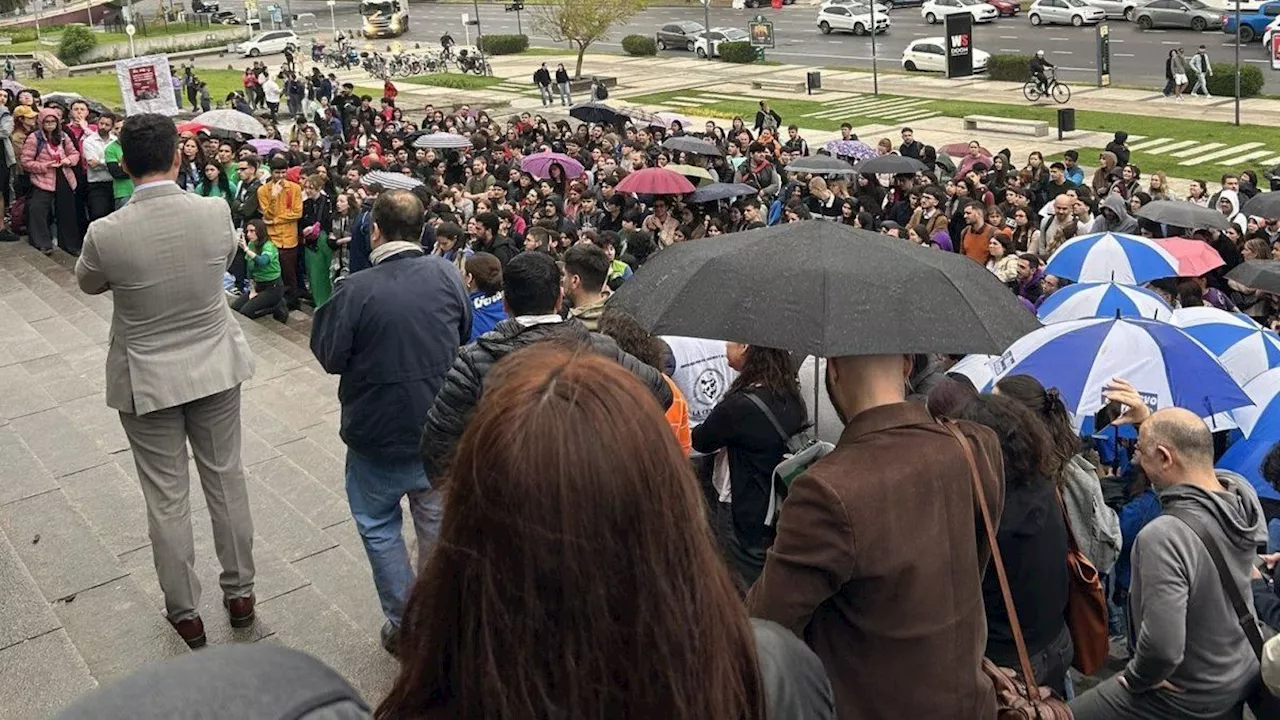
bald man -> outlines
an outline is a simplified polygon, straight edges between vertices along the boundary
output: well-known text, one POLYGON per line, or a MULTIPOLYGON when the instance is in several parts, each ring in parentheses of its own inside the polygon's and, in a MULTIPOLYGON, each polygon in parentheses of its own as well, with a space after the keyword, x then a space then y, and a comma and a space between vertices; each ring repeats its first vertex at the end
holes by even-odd
POLYGON ((1145 405, 1130 385, 1115 382, 1106 395, 1130 408, 1124 417, 1141 424, 1135 460, 1160 494, 1163 513, 1140 531, 1132 548, 1133 577, 1130 598, 1130 644, 1134 653, 1125 670, 1070 703, 1077 720, 1124 718, 1224 718, 1243 701, 1258 680, 1258 661, 1237 619, 1205 544, 1192 528, 1197 525, 1220 550, 1231 570, 1230 580, 1251 606, 1249 579, 1258 544, 1266 542, 1265 522, 1254 488, 1241 476, 1214 468, 1212 435, 1202 419, 1181 408, 1162 409, 1144 420, 1145 405))

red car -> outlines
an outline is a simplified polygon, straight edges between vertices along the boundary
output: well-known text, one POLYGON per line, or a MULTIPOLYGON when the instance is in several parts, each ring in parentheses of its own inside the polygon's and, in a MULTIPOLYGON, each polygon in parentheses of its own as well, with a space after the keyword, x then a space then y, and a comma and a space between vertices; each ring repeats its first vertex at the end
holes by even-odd
POLYGON ((1021 9, 1020 4, 1015 0, 984 0, 995 7, 998 11, 1001 17, 1017 15, 1021 9))

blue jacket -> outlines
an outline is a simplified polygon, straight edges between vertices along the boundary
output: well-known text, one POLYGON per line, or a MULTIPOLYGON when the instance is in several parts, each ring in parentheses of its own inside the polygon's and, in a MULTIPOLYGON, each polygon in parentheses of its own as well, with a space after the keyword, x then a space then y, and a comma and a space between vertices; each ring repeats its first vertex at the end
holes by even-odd
POLYGON ((341 406, 341 437, 350 449, 377 460, 412 461, 418 457, 420 437, 426 416, 456 356, 459 345, 471 337, 471 306, 457 268, 440 258, 413 251, 393 255, 364 272, 351 274, 336 290, 328 302, 315 311, 310 344, 312 352, 327 372, 341 375, 338 393, 341 406))
POLYGON ((351 240, 348 246, 348 263, 349 275, 371 267, 370 255, 372 251, 371 242, 372 221, 371 216, 371 202, 367 201, 365 205, 357 216, 352 226, 351 240))
POLYGON ((501 290, 491 296, 485 296, 480 290, 470 294, 470 299, 473 311, 473 324, 469 342, 473 342, 482 335, 493 330, 497 323, 508 318, 503 302, 504 295, 501 290))
POLYGON ((1130 554, 1139 531, 1148 523, 1160 515, 1162 510, 1159 497, 1155 490, 1149 487, 1144 492, 1131 500, 1123 507, 1119 515, 1122 537, 1122 547, 1120 556, 1114 568, 1115 579, 1118 586, 1127 589, 1130 585, 1132 568, 1130 554))

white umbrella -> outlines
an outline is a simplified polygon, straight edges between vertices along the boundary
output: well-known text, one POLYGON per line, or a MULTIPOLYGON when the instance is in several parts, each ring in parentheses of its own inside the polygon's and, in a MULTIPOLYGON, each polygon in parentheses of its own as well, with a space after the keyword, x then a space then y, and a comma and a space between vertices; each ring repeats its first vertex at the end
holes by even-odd
POLYGON ((233 109, 218 109, 203 113, 194 118, 191 122, 200 124, 210 128, 256 137, 265 136, 267 132, 263 124, 252 116, 233 109))
POLYGON ((404 174, 384 171, 373 171, 361 177, 361 183, 366 186, 377 184, 386 189, 401 189, 410 190, 423 184, 419 179, 404 174))
POLYGON ((435 132, 418 137, 413 143, 414 148, 457 149, 472 149, 472 142, 468 137, 450 132, 435 132))

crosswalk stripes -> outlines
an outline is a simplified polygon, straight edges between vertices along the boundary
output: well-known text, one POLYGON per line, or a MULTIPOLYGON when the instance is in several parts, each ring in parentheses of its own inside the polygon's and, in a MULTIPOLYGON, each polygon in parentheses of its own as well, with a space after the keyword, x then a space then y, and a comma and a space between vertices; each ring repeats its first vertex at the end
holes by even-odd
POLYGON ((1151 145, 1141 151, 1150 154, 1161 154, 1171 152, 1178 150, 1188 149, 1192 146, 1199 145, 1198 141, 1192 140, 1187 140, 1183 141, 1174 141, 1167 143, 1163 142, 1158 145, 1151 145))
POLYGON ((1146 152, 1149 148, 1154 147, 1168 143, 1173 142, 1174 138, 1149 138, 1139 142, 1129 142, 1129 149, 1132 151, 1139 151, 1146 152))
POLYGON ((1171 157, 1184 158, 1189 158, 1195 156, 1200 153, 1207 153, 1227 146, 1225 143, 1208 143, 1189 149, 1171 153, 1171 157))
POLYGON ((1250 152, 1246 154, 1222 160, 1219 164, 1229 166, 1236 166, 1271 155, 1274 151, 1272 150, 1264 149, 1250 152))
POLYGON ((1217 160, 1229 157, 1261 147, 1266 144, 1262 142, 1250 142, 1215 152, 1202 155, 1197 155, 1181 163, 1182 166, 1191 166, 1203 164, 1213 160, 1217 160))

